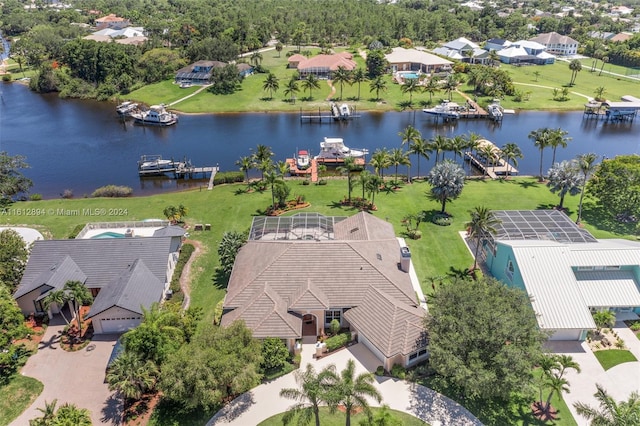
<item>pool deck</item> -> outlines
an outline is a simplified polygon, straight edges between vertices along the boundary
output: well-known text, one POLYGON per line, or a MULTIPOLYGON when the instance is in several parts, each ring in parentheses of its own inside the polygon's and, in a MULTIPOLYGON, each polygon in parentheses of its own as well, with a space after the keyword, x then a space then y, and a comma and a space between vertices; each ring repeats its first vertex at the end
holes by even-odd
POLYGON ((82 237, 84 239, 90 239, 98 235, 106 233, 116 233, 124 235, 128 229, 133 229, 134 233, 134 237, 149 237, 153 236, 154 232, 163 227, 136 227, 132 228, 101 228, 88 230, 82 237))

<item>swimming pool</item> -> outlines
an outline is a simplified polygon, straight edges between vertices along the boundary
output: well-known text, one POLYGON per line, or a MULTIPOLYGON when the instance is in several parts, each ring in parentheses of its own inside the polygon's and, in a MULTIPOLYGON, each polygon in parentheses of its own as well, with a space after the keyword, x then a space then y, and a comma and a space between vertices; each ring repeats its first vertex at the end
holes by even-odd
POLYGON ((125 238, 125 235, 120 233, 112 232, 103 232, 103 233, 95 235, 96 236, 91 237, 91 239, 97 239, 116 238, 125 238))
POLYGON ((419 78, 418 74, 414 73, 403 73, 402 76, 405 79, 417 79, 419 78))

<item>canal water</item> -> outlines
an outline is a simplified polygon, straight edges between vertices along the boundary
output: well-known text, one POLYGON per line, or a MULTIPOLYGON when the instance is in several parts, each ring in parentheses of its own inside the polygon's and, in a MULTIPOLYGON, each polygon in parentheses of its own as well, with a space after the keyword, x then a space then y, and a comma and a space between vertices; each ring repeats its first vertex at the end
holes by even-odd
MULTIPOLYGON (((298 114, 270 113, 200 115, 181 115, 178 125, 166 128, 142 127, 116 117, 114 103, 60 99, 55 95, 37 95, 20 83, 0 84, 0 150, 26 156, 31 168, 24 173, 34 181, 33 193, 40 193, 46 198, 58 197, 68 188, 77 197, 92 193, 98 187, 109 184, 125 185, 134 188, 134 195, 143 195, 205 185, 203 181, 189 181, 161 178, 138 178, 137 162, 141 155, 158 154, 167 159, 189 160, 196 166, 219 166, 222 171, 239 170, 235 163, 241 156, 250 155, 257 144, 269 145, 275 153, 274 160, 281 160, 293 156, 298 149, 306 149, 317 154, 320 141, 325 137, 342 137, 348 147, 374 149, 400 147, 401 138, 397 135, 413 122, 426 139, 441 134, 449 137, 475 132, 501 146, 508 142, 518 143, 525 156, 518 165, 521 174, 537 174, 539 166, 539 152, 527 137, 530 131, 544 127, 563 128, 572 139, 566 148, 557 150, 557 161, 574 158, 579 153, 594 152, 603 157, 640 152, 640 118, 634 122, 612 123, 583 118, 583 113, 524 112, 505 116, 501 125, 485 120, 461 120, 451 123, 436 122, 421 112, 360 113, 361 117, 345 123, 301 123, 298 114)), ((551 166, 551 149, 544 152, 544 171, 551 166)), ((434 162, 421 160, 421 175, 429 170, 434 162)), ((412 173, 416 173, 416 161, 413 157, 412 173)))

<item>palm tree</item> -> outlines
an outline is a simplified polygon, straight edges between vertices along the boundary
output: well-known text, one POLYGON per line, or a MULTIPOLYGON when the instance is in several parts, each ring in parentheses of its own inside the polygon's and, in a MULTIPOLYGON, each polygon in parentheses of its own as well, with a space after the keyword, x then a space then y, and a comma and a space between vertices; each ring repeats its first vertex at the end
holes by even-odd
POLYGON ((496 153, 496 149, 494 145, 490 144, 483 144, 478 150, 480 155, 482 155, 485 159, 485 164, 483 172, 483 179, 488 173, 490 165, 495 166, 495 162, 497 157, 496 153))
POLYGON ((437 80, 433 77, 432 77, 427 80, 427 81, 423 86, 422 90, 425 92, 429 93, 429 103, 431 103, 433 94, 438 92, 442 89, 441 88, 437 80))
POLYGON ((447 149, 449 144, 448 140, 449 139, 442 135, 437 135, 429 141, 429 147, 430 151, 435 152, 435 162, 437 166, 441 152, 443 161, 444 159, 444 153, 447 149))
POLYGON ((91 426, 92 424, 89 410, 83 408, 79 408, 73 404, 65 403, 58 409, 54 420, 52 424, 54 426, 91 426))
POLYGON ((548 128, 539 128, 541 129, 534 130, 529 133, 528 138, 534 141, 534 146, 538 148, 540 152, 539 179, 540 183, 544 180, 543 171, 543 153, 545 148, 550 145, 550 134, 551 130, 548 128))
POLYGON ((374 205, 375 201, 375 195, 380 192, 380 188, 384 182, 382 178, 375 174, 370 176, 367 182, 367 190, 371 197, 371 204, 374 205))
POLYGON ((578 362, 575 361, 572 356, 564 354, 559 355, 555 355, 554 359, 555 358, 557 365, 555 369, 556 373, 555 372, 556 377, 562 378, 568 369, 574 369, 577 373, 581 373, 581 368, 578 362))
POLYGON ((581 223, 583 200, 587 182, 589 178, 595 171, 598 166, 594 163, 597 159, 597 155, 594 153, 579 154, 577 158, 577 166, 583 176, 583 184, 581 189, 581 193, 579 203, 579 207, 578 214, 576 222, 577 224, 581 223))
POLYGON ((433 198, 440 202, 442 206, 441 213, 445 213, 446 202, 456 198, 460 195, 464 186, 465 174, 462 168, 457 164, 449 160, 444 160, 434 166, 428 175, 427 180, 431 186, 431 194, 433 198))
POLYGON ((319 81, 317 77, 313 74, 309 74, 306 79, 305 78, 302 82, 302 87, 304 91, 309 91, 309 100, 313 99, 312 94, 312 90, 315 89, 320 89, 319 81))
POLYGON ((550 410, 551 406, 551 401, 553 394, 557 392, 561 396, 562 392, 570 392, 569 386, 568 388, 569 383, 566 379, 559 377, 551 376, 547 377, 546 384, 550 389, 550 391, 545 404, 544 407, 540 407, 544 410, 550 410))
POLYGON ((491 66, 495 67, 495 65, 500 63, 500 57, 496 50, 495 49, 491 49, 489 52, 489 58, 491 62, 491 66))
POLYGON ((264 180, 264 172, 267 168, 271 167, 271 158, 274 154, 271 147, 262 144, 258 144, 254 153, 252 157, 254 161, 258 168, 261 172, 261 180, 264 180))
POLYGON ((596 384, 597 391, 594 395, 599 402, 599 408, 595 408, 583 403, 573 403, 578 414, 591 421, 591 425, 596 426, 615 426, 636 425, 640 424, 640 394, 635 391, 631 393, 626 401, 616 402, 600 384, 596 384))
POLYGON ((572 86, 575 84, 575 80, 577 76, 578 72, 580 72, 582 68, 581 60, 577 59, 573 59, 569 64, 569 68, 572 72, 571 79, 569 85, 572 86))
POLYGON ((393 148, 390 152, 390 156, 389 154, 391 165, 395 166, 395 180, 398 181, 398 166, 403 165, 410 165, 410 161, 409 158, 408 153, 401 148, 393 148))
MULTIPOLYGON (((351 426, 351 414, 358 408, 360 408, 371 418, 371 411, 366 398, 369 397, 380 403, 382 398, 379 392, 374 385, 375 380, 372 373, 366 372, 355 376, 355 363, 353 359, 349 359, 346 368, 341 371, 339 380, 336 385, 332 388, 331 395, 331 402, 337 403, 345 408, 346 426, 351 426)), ((330 407, 336 408, 330 402, 330 407)))
POLYGON ((506 179, 508 179, 511 166, 516 167, 519 165, 517 159, 522 159, 524 156, 521 150, 517 144, 513 143, 506 143, 502 148, 502 155, 507 164, 506 179))
POLYGON ((263 58, 262 53, 261 55, 260 51, 256 50, 251 54, 250 59, 251 63, 255 66, 259 66, 263 58))
POLYGON ((426 160, 430 160, 430 152, 428 145, 428 140, 421 138, 413 140, 409 145, 409 150, 407 151, 411 154, 417 155, 417 177, 420 178, 420 160, 423 156, 426 160))
POLYGON ((337 171, 342 174, 347 176, 348 188, 348 202, 351 203, 352 183, 352 172, 358 169, 355 163, 355 159, 352 157, 346 157, 344 160, 343 165, 336 168, 337 171))
POLYGON ((293 101, 295 96, 300 90, 298 86, 298 82, 295 78, 291 78, 287 84, 285 88, 284 93, 285 96, 289 96, 290 101, 293 101))
POLYGON ((66 293, 62 290, 51 290, 45 297, 42 301, 44 309, 47 311, 53 302, 57 305, 58 309, 66 324, 69 325, 69 321, 64 314, 63 310, 64 304, 68 302, 68 298, 66 293))
POLYGON ((538 80, 541 74, 541 72, 536 70, 536 71, 533 72, 533 74, 535 77, 535 81, 538 82, 538 80))
POLYGON ((63 290, 67 293, 67 297, 73 302, 74 311, 78 324, 78 328, 80 335, 82 332, 82 320, 80 310, 83 305, 89 304, 94 300, 90 291, 81 281, 67 281, 64 286, 63 290))
POLYGON ((245 179, 248 184, 249 182, 249 171, 253 168, 254 164, 253 160, 251 157, 247 156, 243 156, 238 161, 237 159, 236 164, 245 175, 245 179))
POLYGON ((279 83, 277 78, 273 73, 269 73, 265 80, 264 81, 263 86, 263 90, 265 90, 269 91, 269 99, 273 99, 273 94, 275 91, 276 93, 279 88, 279 83))
POLYGON ((401 90, 403 94, 408 93, 410 94, 409 104, 411 105, 412 103, 412 96, 414 92, 419 91, 417 90, 421 88, 420 87, 417 79, 407 79, 403 85, 402 84, 401 90))
POLYGON ((457 79, 454 74, 450 74, 446 79, 443 88, 448 95, 448 99, 451 100, 452 96, 452 92, 456 90, 458 86, 459 83, 457 79))
POLYGON ((608 56, 604 56, 600 59, 602 60, 602 65, 599 74, 600 77, 602 75, 603 69, 605 65, 608 61, 609 60, 608 56))
POLYGON ((464 135, 457 135, 450 139, 449 148, 454 154, 454 162, 458 161, 457 160, 457 155, 460 155, 462 160, 464 150, 467 145, 467 141, 464 135))
POLYGON ((593 313, 593 319, 597 327, 597 331, 599 334, 602 328, 611 327, 615 326, 616 317, 615 313, 608 310, 604 310, 593 313))
POLYGON ((389 152, 384 148, 380 149, 376 149, 372 155, 369 165, 374 168, 375 173, 380 175, 384 180, 384 169, 390 166, 389 152))
POLYGON ((422 139, 420 131, 414 127, 408 124, 404 131, 397 133, 401 138, 401 144, 403 147, 406 143, 410 146, 412 142, 418 139, 422 139))
POLYGON ((366 72, 363 68, 358 68, 353 71, 351 79, 351 83, 357 83, 358 85, 357 99, 359 100, 360 98, 360 94, 361 84, 362 82, 366 82, 368 80, 366 72))
POLYGON ((351 72, 342 66, 339 66, 337 70, 333 72, 332 80, 340 85, 340 100, 343 96, 343 87, 345 83, 349 83, 351 79, 351 72))
POLYGON ((285 414, 282 420, 284 425, 289 425, 295 416, 299 415, 297 425, 307 425, 314 417, 316 426, 320 425, 319 407, 321 403, 328 401, 328 392, 332 385, 337 381, 337 377, 334 365, 330 365, 317 374, 312 364, 307 364, 305 372, 298 370, 294 373, 295 379, 300 389, 292 388, 285 388, 280 391, 280 396, 289 399, 297 401, 285 414))
POLYGON ((280 176, 284 178, 284 177, 290 170, 290 164, 285 161, 280 160, 276 164, 276 168, 280 176))
POLYGON ((270 168, 264 171, 264 178, 265 182, 269 185, 271 189, 272 201, 272 206, 275 211, 276 207, 277 207, 275 199, 275 185, 282 181, 276 173, 274 169, 272 164, 270 168))
POLYGON ((280 59, 281 55, 281 51, 282 51, 284 46, 283 45, 281 42, 277 42, 275 46, 275 48, 278 53, 278 56, 280 59))
POLYGON ((562 209, 565 196, 568 194, 573 196, 578 194, 581 189, 583 181, 575 162, 576 161, 561 161, 563 162, 554 164, 549 171, 549 175, 547 185, 552 193, 558 192, 560 198, 559 209, 562 209))
POLYGON ((493 214, 491 210, 483 206, 477 206, 474 210, 470 210, 471 220, 465 225, 468 230, 468 236, 471 238, 475 238, 474 264, 472 270, 477 269, 478 263, 478 256, 482 241, 491 235, 491 236, 495 235, 497 231, 495 227, 502 222, 493 214))
POLYGON ((45 401, 45 408, 35 408, 43 414, 43 416, 29 421, 30 426, 51 426, 56 417, 55 413, 56 409, 57 399, 55 399, 49 403, 45 401))
POLYGON ((603 86, 598 86, 594 92, 594 93, 596 96, 595 100, 603 101, 604 99, 603 97, 606 92, 606 88, 603 86))
POLYGON ((370 84, 370 92, 375 91, 376 93, 376 100, 377 100, 381 99, 379 95, 380 91, 386 91, 387 87, 387 84, 383 77, 384 76, 377 76, 370 84))
POLYGON ((154 363, 150 360, 144 361, 139 357, 139 355, 129 351, 124 351, 115 360, 109 368, 106 378, 108 384, 109 390, 118 392, 124 399, 126 408, 128 401, 138 400, 147 392, 154 388, 159 371, 154 363))
POLYGON ((556 155, 556 151, 557 147, 566 148, 568 142, 572 140, 572 138, 567 136, 568 132, 558 128, 559 129, 554 129, 550 131, 549 145, 553 148, 552 165, 555 164, 556 155))

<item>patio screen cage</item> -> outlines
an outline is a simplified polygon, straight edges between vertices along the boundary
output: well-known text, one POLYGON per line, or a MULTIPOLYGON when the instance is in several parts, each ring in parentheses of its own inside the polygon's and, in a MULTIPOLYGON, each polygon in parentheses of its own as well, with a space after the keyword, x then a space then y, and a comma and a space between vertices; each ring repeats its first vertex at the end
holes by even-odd
POLYGON ((249 240, 334 240, 334 224, 343 220, 347 217, 339 216, 332 216, 328 217, 317 213, 300 213, 292 216, 262 216, 254 218, 252 224, 249 236, 249 240))

